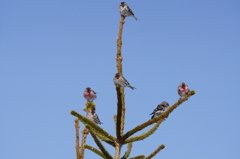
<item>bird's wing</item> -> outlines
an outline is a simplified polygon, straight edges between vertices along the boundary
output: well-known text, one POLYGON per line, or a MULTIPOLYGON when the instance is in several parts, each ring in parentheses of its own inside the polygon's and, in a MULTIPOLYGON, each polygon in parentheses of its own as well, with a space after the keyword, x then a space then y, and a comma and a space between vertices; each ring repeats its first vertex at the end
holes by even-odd
POLYGON ((93 117, 94 121, 98 124, 102 124, 98 117, 96 113, 93 115, 93 117))
POLYGON ((128 85, 130 85, 128 81, 122 76, 123 79, 125 84, 128 85))
POLYGON ((127 7, 130 13, 134 16, 134 14, 132 10, 131 11, 130 7, 127 7))

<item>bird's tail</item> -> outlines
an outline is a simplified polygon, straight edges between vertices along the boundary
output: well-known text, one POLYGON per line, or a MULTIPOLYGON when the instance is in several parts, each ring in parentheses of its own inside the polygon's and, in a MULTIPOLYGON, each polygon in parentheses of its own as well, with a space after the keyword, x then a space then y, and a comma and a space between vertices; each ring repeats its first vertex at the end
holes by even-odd
POLYGON ((139 20, 137 17, 133 16, 136 21, 139 20))
POLYGON ((132 89, 133 90, 137 88, 134 87, 129 85, 128 87, 132 89))

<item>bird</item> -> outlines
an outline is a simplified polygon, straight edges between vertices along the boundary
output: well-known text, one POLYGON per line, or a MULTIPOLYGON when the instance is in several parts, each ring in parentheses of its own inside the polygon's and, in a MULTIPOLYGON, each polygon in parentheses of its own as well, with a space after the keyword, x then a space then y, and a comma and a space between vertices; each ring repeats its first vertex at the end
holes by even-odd
POLYGON ((125 2, 121 2, 119 6, 119 11, 122 17, 127 17, 131 16, 136 20, 140 20, 138 18, 134 16, 134 14, 127 4, 125 2))
POLYGON ((90 87, 87 87, 84 91, 83 95, 86 100, 87 98, 87 101, 92 101, 97 98, 96 93, 97 92, 93 91, 90 87))
POLYGON ((99 119, 97 114, 96 114, 94 109, 90 109, 87 113, 86 116, 87 118, 97 124, 103 124, 99 119))
POLYGON ((185 97, 188 93, 190 90, 188 86, 189 85, 187 85, 183 82, 179 84, 178 89, 178 93, 181 97, 185 97))
POLYGON ((131 88, 132 90, 137 89, 135 87, 131 86, 127 80, 119 73, 116 73, 114 79, 113 80, 115 85, 120 85, 122 88, 127 87, 131 88))
POLYGON ((168 103, 165 101, 162 102, 162 103, 158 105, 156 109, 154 109, 152 113, 149 115, 152 115, 151 119, 160 115, 166 111, 170 108, 169 103, 168 103))

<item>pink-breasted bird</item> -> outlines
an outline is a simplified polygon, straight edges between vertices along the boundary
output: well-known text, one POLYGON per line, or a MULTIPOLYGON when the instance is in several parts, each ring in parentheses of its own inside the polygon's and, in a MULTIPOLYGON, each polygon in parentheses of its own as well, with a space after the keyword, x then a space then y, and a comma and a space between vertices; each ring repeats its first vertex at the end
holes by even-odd
POLYGON ((92 109, 88 111, 86 115, 87 118, 97 124, 103 124, 99 119, 97 114, 96 114, 94 109, 92 109))
POLYGON ((190 90, 188 86, 189 85, 187 85, 183 82, 179 84, 178 89, 178 93, 181 97, 185 97, 188 93, 190 90))
POLYGON ((122 88, 127 87, 131 88, 132 90, 137 89, 135 87, 131 86, 127 80, 119 73, 116 73, 114 79, 113 80, 115 85, 120 85, 122 88))
POLYGON ((152 113, 149 115, 152 115, 151 119, 160 115, 166 111, 170 108, 169 104, 167 102, 163 101, 162 103, 158 105, 156 109, 154 109, 152 113))
POLYGON ((138 18, 134 16, 134 14, 127 4, 125 2, 121 2, 119 6, 119 11, 122 17, 127 17, 131 16, 136 20, 140 20, 138 18))
POLYGON ((87 101, 92 101, 97 98, 96 93, 97 92, 95 92, 89 87, 87 87, 84 91, 83 95, 86 100, 87 98, 87 101))

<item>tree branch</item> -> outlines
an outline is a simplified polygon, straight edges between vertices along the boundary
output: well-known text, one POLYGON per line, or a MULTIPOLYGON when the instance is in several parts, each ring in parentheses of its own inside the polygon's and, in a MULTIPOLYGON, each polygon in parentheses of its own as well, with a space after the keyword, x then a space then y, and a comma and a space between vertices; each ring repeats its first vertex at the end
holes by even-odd
MULTIPOLYGON (((116 129, 117 129, 116 133, 117 139, 120 139, 123 134, 124 127, 125 113, 125 104, 124 93, 124 89, 122 89, 118 86, 116 86, 117 95, 118 101, 117 106, 118 104, 117 116, 117 120, 116 129)), ((122 74, 122 61, 123 59, 121 55, 122 39, 122 33, 124 21, 125 17, 122 16, 120 22, 119 30, 117 40, 117 51, 116 58, 118 73, 122 74)))
POLYGON ((103 158, 106 159, 106 157, 101 153, 103 152, 101 152, 97 149, 89 145, 86 144, 85 143, 84 148, 92 151, 103 158))
POLYGON ((114 115, 113 118, 114 118, 115 128, 117 124, 117 115, 114 115))
POLYGON ((124 155, 121 159, 127 159, 129 156, 132 149, 132 143, 129 143, 127 149, 127 150, 124 155))
POLYGON ((115 143, 111 140, 108 139, 108 138, 97 132, 95 132, 95 134, 98 138, 107 143, 110 145, 113 145, 111 146, 115 147, 115 143))
POLYGON ((86 137, 87 139, 88 132, 86 128, 85 126, 82 132, 82 138, 81 147, 79 155, 79 159, 84 159, 84 157, 85 149, 83 148, 86 142, 86 137))
POLYGON ((103 154, 107 159, 113 159, 113 158, 104 147, 100 141, 96 136, 93 131, 92 131, 90 126, 88 125, 86 125, 86 127, 89 131, 95 142, 103 154))
POLYGON ((115 138, 100 127, 93 122, 87 118, 79 114, 75 111, 72 110, 70 113, 75 116, 79 118, 78 119, 85 125, 88 124, 93 130, 99 133, 113 141, 115 140, 115 138))
POLYGON ((122 145, 120 145, 120 144, 116 142, 115 151, 115 155, 114 159, 120 159, 120 153, 122 145))
POLYGON ((144 159, 146 157, 144 155, 141 155, 134 157, 128 159, 144 159))
POLYGON ((76 151, 76 155, 77 159, 79 159, 79 152, 80 148, 79 141, 79 128, 80 128, 78 119, 77 118, 73 121, 75 121, 75 125, 73 126, 75 126, 76 136, 76 147, 75 145, 76 151))
POLYGON ((140 135, 126 139, 124 144, 127 143, 129 143, 145 139, 146 138, 151 135, 158 129, 161 122, 161 120, 159 120, 150 130, 140 135))
POLYGON ((135 133, 141 130, 150 125, 159 121, 160 123, 164 121, 166 117, 168 117, 169 114, 181 104, 185 101, 188 100, 189 97, 195 94, 195 91, 193 90, 187 94, 184 98, 178 100, 178 102, 177 102, 165 112, 159 116, 149 120, 146 122, 140 125, 139 125, 133 129, 129 131, 122 137, 122 141, 124 141, 129 137, 135 133))
POLYGON ((124 24, 125 22, 124 21, 125 17, 121 17, 119 29, 117 40, 117 56, 116 60, 117 64, 118 73, 122 74, 122 65, 121 63, 123 58, 121 56, 122 38, 123 23, 124 24))
POLYGON ((165 148, 165 145, 162 145, 160 146, 152 153, 147 157, 144 159, 152 159, 152 157, 153 157, 159 152, 161 152, 159 151, 165 148))
POLYGON ((124 126, 125 110, 124 95, 124 90, 122 89, 118 86, 116 86, 117 96, 118 100, 117 107, 118 105, 117 110, 117 121, 116 126, 117 132, 116 130, 117 139, 120 139, 121 135, 122 137, 124 126))

